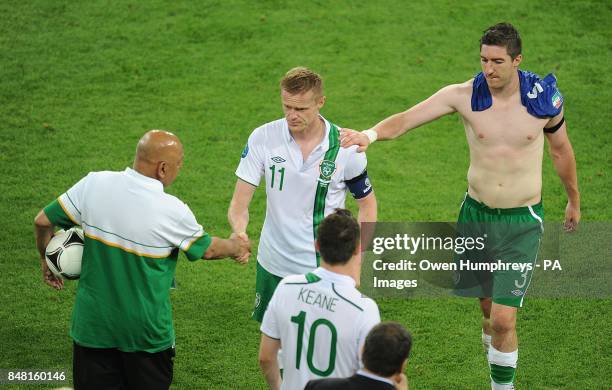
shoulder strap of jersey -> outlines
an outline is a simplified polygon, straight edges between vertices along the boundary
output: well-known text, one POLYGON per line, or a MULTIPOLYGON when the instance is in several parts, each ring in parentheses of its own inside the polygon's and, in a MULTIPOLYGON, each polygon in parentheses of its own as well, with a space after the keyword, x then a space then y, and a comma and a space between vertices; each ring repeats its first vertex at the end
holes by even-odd
POLYGON ((306 274, 305 275, 306 280, 310 283, 314 283, 319 281, 322 279, 315 274, 311 272, 306 274))

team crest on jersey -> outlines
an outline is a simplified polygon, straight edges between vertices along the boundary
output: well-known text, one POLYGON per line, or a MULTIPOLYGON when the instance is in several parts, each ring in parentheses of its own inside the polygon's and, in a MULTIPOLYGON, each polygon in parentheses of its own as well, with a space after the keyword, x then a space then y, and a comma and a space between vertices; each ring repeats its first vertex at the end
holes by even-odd
POLYGON ((557 91, 552 97, 552 103, 555 108, 558 109, 561 107, 562 103, 562 99, 560 93, 557 91))
POLYGON ((318 180, 323 183, 329 183, 331 180, 331 178, 336 169, 336 165, 334 161, 326 160, 322 160, 319 166, 320 174, 320 176, 318 180))
POLYGON ((274 156, 276 157, 272 157, 271 160, 276 163, 282 163, 287 161, 283 158, 279 156, 274 156))

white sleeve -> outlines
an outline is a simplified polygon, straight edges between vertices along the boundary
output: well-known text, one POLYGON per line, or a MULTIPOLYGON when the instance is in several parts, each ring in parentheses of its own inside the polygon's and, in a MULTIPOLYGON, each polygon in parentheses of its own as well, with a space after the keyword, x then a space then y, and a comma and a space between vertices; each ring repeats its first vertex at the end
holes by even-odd
POLYGON ((379 310, 377 304, 373 300, 369 299, 369 304, 365 306, 365 310, 362 314, 362 321, 360 322, 359 335, 358 334, 359 342, 359 350, 360 352, 365 342, 366 337, 372 328, 380 322, 380 317, 379 310))
POLYGON ((82 213, 84 205, 85 192, 87 184, 92 177, 93 173, 90 172, 87 176, 84 177, 59 197, 58 200, 69 218, 77 225, 81 225, 82 221, 82 213))
POLYGON ((347 165, 344 171, 344 180, 350 180, 360 175, 366 170, 367 166, 367 159, 365 153, 357 153, 356 150, 357 146, 354 146, 355 150, 353 150, 351 155, 348 160, 347 165))
POLYGON ((177 219, 173 227, 168 226, 169 230, 167 232, 170 242, 184 252, 187 257, 191 262, 202 258, 204 254, 211 242, 209 235, 205 232, 203 228, 197 221, 194 215, 187 205, 183 204, 185 210, 181 219, 177 219))
POLYGON ((267 336, 275 339, 280 340, 281 334, 276 316, 278 311, 277 308, 277 303, 280 289, 282 291, 282 284, 279 284, 274 293, 269 303, 264 315, 260 329, 261 332, 267 336))
POLYGON ((264 155, 263 150, 265 139, 263 132, 258 128, 252 132, 242 153, 239 165, 235 173, 239 178, 255 186, 259 185, 261 179, 265 172, 264 163, 264 155))

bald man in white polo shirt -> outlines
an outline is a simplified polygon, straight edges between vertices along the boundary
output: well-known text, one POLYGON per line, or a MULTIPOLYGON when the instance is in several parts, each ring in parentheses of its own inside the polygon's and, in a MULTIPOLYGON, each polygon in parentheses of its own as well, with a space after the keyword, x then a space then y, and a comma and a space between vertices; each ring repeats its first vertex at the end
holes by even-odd
POLYGON ((231 257, 242 263, 248 259, 250 248, 247 240, 234 234, 228 239, 210 237, 197 222, 189 207, 177 198, 164 192, 164 188, 173 183, 183 164, 183 148, 178 137, 168 132, 154 130, 146 133, 138 143, 133 169, 127 168, 121 172, 91 172, 58 198, 40 211, 35 220, 36 241, 40 256, 43 279, 50 286, 60 290, 64 283, 50 272, 45 261, 45 249, 57 225, 65 229, 80 224, 85 235, 81 277, 78 284, 70 334, 74 341, 73 364, 74 385, 76 389, 167 389, 172 381, 175 338, 169 292, 175 272, 179 249, 191 260, 231 257))
POLYGON ((356 148, 340 148, 338 127, 321 116, 320 111, 325 102, 322 78, 309 69, 298 67, 287 72, 281 81, 281 98, 285 117, 266 124, 254 130, 249 138, 236 173, 238 178, 228 213, 228 218, 235 234, 246 234, 249 217, 249 205, 256 189, 260 184, 261 178, 265 176, 265 189, 267 197, 266 216, 260 237, 257 259, 256 289, 255 306, 252 317, 261 322, 268 303, 277 285, 283 277, 293 274, 306 274, 319 266, 319 255, 315 249, 316 229, 324 217, 338 208, 344 208, 347 190, 356 199, 359 210, 358 222, 375 222, 377 213, 376 201, 366 170, 367 163, 365 155, 356 152, 356 148))

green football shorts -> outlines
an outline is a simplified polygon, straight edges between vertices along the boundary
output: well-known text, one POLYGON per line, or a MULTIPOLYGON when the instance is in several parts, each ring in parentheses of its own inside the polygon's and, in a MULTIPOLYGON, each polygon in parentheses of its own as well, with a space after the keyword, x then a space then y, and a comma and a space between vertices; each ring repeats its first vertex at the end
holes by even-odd
POLYGON ((282 279, 283 278, 272 274, 267 271, 257 261, 256 270, 256 291, 254 309, 252 313, 251 318, 259 322, 262 322, 264 314, 276 288, 282 279))
POLYGON ((458 235, 465 239, 471 237, 475 240, 479 237, 484 238, 484 246, 473 248, 455 256, 455 261, 458 266, 454 276, 455 295, 470 297, 491 297, 493 302, 507 306, 522 307, 524 298, 533 274, 543 231, 543 208, 541 203, 532 206, 502 209, 491 208, 466 195, 459 215, 457 227, 458 235))

